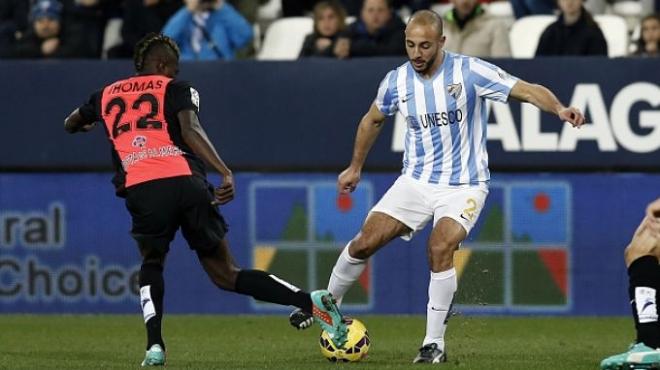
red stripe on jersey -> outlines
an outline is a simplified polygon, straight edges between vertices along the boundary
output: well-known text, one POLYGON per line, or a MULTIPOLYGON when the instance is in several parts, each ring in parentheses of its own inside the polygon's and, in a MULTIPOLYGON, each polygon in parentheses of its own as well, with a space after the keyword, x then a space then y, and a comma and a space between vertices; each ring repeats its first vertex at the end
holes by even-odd
POLYGON ((152 180, 192 174, 190 167, 181 150, 173 142, 168 132, 168 123, 165 118, 165 95, 167 87, 171 79, 164 76, 150 75, 133 77, 115 82, 104 89, 101 104, 101 114, 106 126, 110 141, 120 158, 122 166, 126 174, 126 187, 152 180))

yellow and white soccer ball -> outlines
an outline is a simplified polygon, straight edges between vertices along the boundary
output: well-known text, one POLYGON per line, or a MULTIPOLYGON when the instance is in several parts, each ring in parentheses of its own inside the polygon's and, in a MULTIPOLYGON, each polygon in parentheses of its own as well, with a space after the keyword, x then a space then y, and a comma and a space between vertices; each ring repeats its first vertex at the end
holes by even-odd
POLYGON ((363 323, 356 319, 350 318, 345 318, 348 328, 347 341, 343 348, 337 348, 332 341, 326 331, 322 331, 320 338, 320 346, 321 352, 325 358, 332 362, 342 361, 343 362, 358 362, 366 357, 370 347, 370 340, 368 332, 363 323))

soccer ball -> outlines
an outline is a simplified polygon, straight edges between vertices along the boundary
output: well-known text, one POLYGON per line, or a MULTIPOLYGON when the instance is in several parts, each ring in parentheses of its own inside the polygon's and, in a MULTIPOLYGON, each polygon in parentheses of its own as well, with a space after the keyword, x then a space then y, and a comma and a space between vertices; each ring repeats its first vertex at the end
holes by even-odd
POLYGON ((338 349, 331 340, 329 335, 326 331, 322 331, 320 338, 320 346, 321 352, 325 358, 332 362, 342 361, 343 362, 356 362, 361 360, 366 357, 370 347, 370 340, 368 332, 363 323, 356 319, 350 318, 345 318, 348 329, 347 341, 344 346, 344 348, 338 349))

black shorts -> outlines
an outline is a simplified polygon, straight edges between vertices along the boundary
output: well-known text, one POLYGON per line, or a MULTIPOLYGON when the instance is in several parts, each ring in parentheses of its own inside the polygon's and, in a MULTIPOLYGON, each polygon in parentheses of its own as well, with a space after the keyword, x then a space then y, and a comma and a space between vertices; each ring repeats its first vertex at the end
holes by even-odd
POLYGON ((214 200, 213 193, 213 188, 205 179, 195 176, 182 176, 155 180, 132 186, 127 189, 126 206, 132 217, 132 227, 131 234, 141 248, 155 248, 165 254, 169 249, 169 245, 173 239, 179 227, 190 248, 201 253, 209 253, 218 248, 228 229, 225 221, 215 205, 210 204, 214 200))

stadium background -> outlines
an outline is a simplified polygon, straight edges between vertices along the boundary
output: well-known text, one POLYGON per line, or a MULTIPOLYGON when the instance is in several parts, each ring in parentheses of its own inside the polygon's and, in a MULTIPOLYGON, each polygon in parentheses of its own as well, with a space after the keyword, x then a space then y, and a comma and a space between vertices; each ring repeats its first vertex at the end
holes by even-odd
MULTIPOLYGON (((477 227, 456 257, 460 277, 457 310, 469 314, 628 315, 626 273, 621 254, 648 201, 658 197, 660 152, 660 73, 651 59, 549 58, 541 60, 497 60, 497 64, 517 76, 549 86, 564 101, 585 110, 591 126, 570 131, 553 117, 515 103, 490 108, 489 147, 493 182, 490 195, 477 227)), ((237 198, 222 209, 230 224, 229 241, 240 265, 268 269, 307 289, 324 287, 337 254, 358 229, 370 206, 381 196, 396 177, 400 161, 396 122, 389 122, 370 155, 361 187, 349 197, 337 198, 334 188, 335 175, 348 163, 357 122, 373 98, 379 79, 389 70, 403 61, 399 57, 367 60, 276 62, 209 62, 181 65, 181 77, 194 82, 201 94, 201 120, 225 160, 237 174, 237 198)), ((139 266, 137 250, 128 234, 130 223, 122 201, 113 196, 109 170, 109 148, 102 129, 87 135, 65 135, 62 119, 92 91, 131 72, 130 62, 67 61, 29 62, 0 61, 0 97, 3 119, 0 156, 0 313, 139 313, 135 284, 139 266)), ((428 274, 425 255, 426 230, 409 243, 397 240, 372 259, 368 269, 346 299, 349 313, 424 313, 428 274)), ((270 313, 282 310, 237 295, 217 294, 181 238, 174 241, 166 272, 166 308, 171 313, 270 313)))

